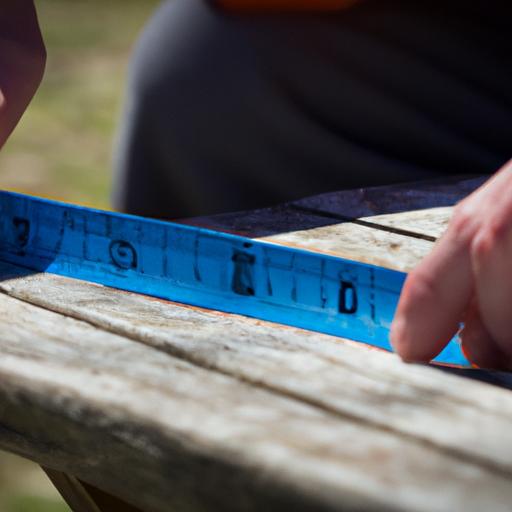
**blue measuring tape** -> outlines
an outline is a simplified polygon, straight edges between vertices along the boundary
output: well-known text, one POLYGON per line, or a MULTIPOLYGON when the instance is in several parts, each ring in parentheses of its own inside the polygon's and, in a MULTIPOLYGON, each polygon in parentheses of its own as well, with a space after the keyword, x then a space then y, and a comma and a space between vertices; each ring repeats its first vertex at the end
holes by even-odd
MULTIPOLYGON (((405 277, 403 273, 367 264, 196 227, 86 208, 0 190, 0 260, 36 271, 42 271, 93 282, 112 287, 220 311, 239 314, 359 341, 390 351, 389 331, 405 277)), ((439 363, 467 366, 468 362, 462 353, 459 343, 454 338, 436 359, 439 363)))

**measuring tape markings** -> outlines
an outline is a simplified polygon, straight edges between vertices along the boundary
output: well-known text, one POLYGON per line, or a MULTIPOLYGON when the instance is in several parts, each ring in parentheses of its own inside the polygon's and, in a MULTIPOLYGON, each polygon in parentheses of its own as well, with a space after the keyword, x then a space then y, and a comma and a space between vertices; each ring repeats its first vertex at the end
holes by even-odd
MULTIPOLYGON (((37 271, 44 271, 135 292, 230 313, 235 313, 352 339, 390 350, 389 331, 405 277, 404 273, 358 262, 196 227, 79 207, 0 190, 0 259, 37 271)), ((460 349, 459 343, 454 338, 435 361, 464 366, 468 364, 460 349)))

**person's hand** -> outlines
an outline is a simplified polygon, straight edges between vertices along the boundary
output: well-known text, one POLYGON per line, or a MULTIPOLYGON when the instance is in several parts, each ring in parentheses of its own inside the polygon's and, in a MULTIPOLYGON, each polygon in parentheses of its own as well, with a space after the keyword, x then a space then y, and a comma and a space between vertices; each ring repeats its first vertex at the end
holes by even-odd
POLYGON ((33 0, 4 0, 0 9, 0 148, 15 127, 38 87, 43 75, 46 58, 45 49, 38 23, 33 0))
POLYGON ((495 175, 481 187, 456 206, 450 223, 446 232, 437 243, 432 251, 409 275, 404 286, 391 331, 391 340, 395 349, 404 360, 412 362, 428 362, 440 352, 464 322, 464 328, 461 333, 462 347, 469 360, 478 367, 502 369, 512 369, 512 159, 495 175))

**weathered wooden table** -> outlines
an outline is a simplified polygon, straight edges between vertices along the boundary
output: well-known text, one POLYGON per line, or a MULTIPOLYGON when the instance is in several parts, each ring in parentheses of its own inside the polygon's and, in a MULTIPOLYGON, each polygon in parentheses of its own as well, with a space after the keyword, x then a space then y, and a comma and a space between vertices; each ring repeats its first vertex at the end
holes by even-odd
MULTIPOLYGON (((122 510, 96 488, 118 497, 144 511, 258 510, 426 510, 512 510, 512 392, 494 384, 508 385, 508 375, 478 372, 470 375, 493 381, 493 385, 467 377, 468 372, 448 372, 433 367, 403 364, 395 355, 342 339, 260 321, 198 309, 47 274, 34 274, 0 263, 0 446, 44 465, 77 511, 122 510)), ((446 227, 452 205, 479 183, 472 180, 449 184, 426 184, 330 194, 268 210, 194 220, 199 224, 405 270, 415 265, 446 227)))

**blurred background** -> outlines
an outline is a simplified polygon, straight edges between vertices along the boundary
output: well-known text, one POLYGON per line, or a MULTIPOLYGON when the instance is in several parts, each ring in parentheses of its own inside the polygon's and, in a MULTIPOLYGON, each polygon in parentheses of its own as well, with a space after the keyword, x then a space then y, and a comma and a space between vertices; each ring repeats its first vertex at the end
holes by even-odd
MULTIPOLYGON (((48 53, 46 74, 42 85, 20 124, 0 154, 0 188, 38 195, 101 208, 109 207, 109 191, 111 179, 111 151, 116 124, 119 118, 127 66, 131 50, 139 32, 159 1, 152 0, 36 0, 42 29, 48 53)), ((61 512, 69 510, 37 465, 14 456, 0 452, 0 512, 61 512)))

